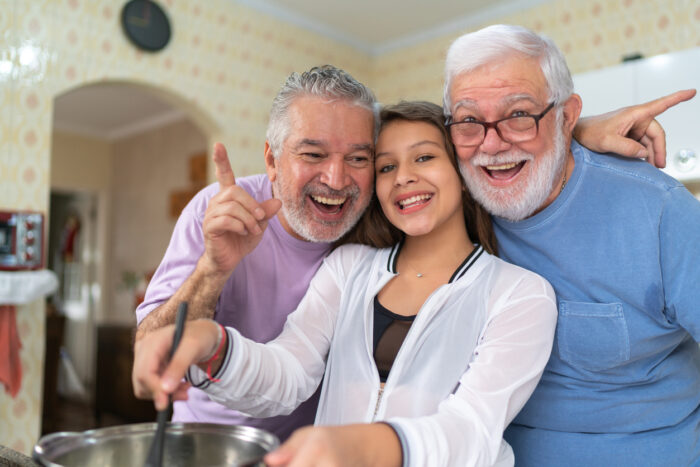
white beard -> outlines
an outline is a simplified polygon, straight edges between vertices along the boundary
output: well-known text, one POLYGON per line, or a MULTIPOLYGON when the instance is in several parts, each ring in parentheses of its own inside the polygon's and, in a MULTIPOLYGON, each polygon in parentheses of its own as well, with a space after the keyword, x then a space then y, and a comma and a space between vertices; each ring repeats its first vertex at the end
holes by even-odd
POLYGON ((554 187, 555 180, 562 176, 568 154, 565 144, 565 135, 561 125, 562 113, 558 111, 556 121, 556 133, 552 150, 536 159, 534 155, 518 150, 513 150, 497 156, 490 155, 483 153, 478 153, 467 162, 474 167, 465 167, 465 163, 460 161, 460 171, 467 187, 474 199, 493 215, 513 222, 522 220, 530 216, 543 205, 554 187), (493 165, 526 160, 531 165, 529 177, 521 179, 511 186, 500 188, 494 188, 483 175, 472 176, 470 170, 482 171, 481 167, 485 165, 493 165))

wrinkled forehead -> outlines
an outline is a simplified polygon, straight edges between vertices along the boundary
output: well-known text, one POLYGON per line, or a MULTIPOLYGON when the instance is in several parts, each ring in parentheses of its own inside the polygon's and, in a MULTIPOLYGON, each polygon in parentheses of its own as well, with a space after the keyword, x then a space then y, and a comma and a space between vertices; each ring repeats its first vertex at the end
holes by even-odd
POLYGON ((345 99, 332 99, 316 97, 304 97, 295 99, 289 110, 289 136, 306 137, 315 138, 314 134, 323 134, 329 137, 334 136, 354 143, 365 142, 373 142, 373 134, 375 121, 373 112, 365 107, 345 99))
POLYGON ((491 100, 486 92, 478 98, 464 98, 456 100, 452 107, 452 113, 456 118, 461 112, 477 113, 493 108, 499 111, 505 111, 513 107, 519 107, 521 111, 530 108, 535 109, 542 105, 541 100, 530 94, 516 92, 511 94, 503 94, 501 93, 495 94, 491 100))
POLYGON ((450 86, 451 107, 453 111, 461 105, 478 106, 481 101, 489 101, 500 100, 505 105, 517 100, 526 99, 538 102, 548 97, 548 85, 539 62, 536 58, 515 55, 504 57, 500 60, 490 62, 470 70, 462 72, 454 77, 450 86))

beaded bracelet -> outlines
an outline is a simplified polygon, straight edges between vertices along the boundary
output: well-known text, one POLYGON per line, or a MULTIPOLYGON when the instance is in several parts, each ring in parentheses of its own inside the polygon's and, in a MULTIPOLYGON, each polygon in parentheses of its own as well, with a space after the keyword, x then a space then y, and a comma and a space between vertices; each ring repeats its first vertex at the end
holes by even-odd
POLYGON ((221 330, 221 335, 218 340, 217 347, 215 352, 210 358, 203 362, 201 362, 202 365, 206 365, 206 375, 209 381, 214 382, 220 382, 220 379, 216 378, 213 378, 212 371, 211 367, 213 362, 218 358, 222 349, 227 341, 227 334, 223 325, 217 323, 221 330))

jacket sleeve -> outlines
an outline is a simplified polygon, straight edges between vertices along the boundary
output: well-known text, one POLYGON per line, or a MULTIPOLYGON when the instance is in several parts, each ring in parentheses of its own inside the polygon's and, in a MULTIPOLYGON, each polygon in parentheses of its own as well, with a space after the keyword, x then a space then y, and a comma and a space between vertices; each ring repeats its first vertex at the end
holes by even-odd
POLYGON ((221 368, 215 378, 221 381, 214 383, 206 380, 206 375, 196 366, 191 367, 188 373, 191 381, 206 392, 216 402, 257 417, 264 417, 288 414, 313 394, 323 378, 328 353, 340 307, 341 293, 344 287, 344 271, 352 261, 351 248, 342 248, 337 250, 326 259, 312 280, 307 292, 296 310, 289 315, 282 332, 275 340, 265 344, 257 343, 246 338, 233 328, 228 328, 229 350, 221 368))
POLYGON ((511 281, 509 285, 495 288, 490 306, 489 318, 467 369, 461 378, 457 389, 440 404, 436 414, 417 418, 393 418, 388 421, 399 433, 404 453, 404 466, 492 466, 498 458, 512 452, 502 439, 503 431, 521 409, 534 390, 543 372, 551 351, 556 324, 557 310, 554 292, 548 282, 535 274, 527 273, 518 280, 511 281))

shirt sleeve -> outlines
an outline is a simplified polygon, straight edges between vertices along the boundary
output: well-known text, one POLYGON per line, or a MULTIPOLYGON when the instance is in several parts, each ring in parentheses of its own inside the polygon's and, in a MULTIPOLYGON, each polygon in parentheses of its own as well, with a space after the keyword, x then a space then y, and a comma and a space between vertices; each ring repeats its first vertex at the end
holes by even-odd
POLYGON ((188 204, 179 217, 172 234, 169 244, 162 260, 148 285, 144 300, 136 309, 137 324, 141 322, 150 312, 169 299, 179 288, 195 269, 197 262, 203 253, 204 249, 202 222, 209 198, 208 193, 203 190, 188 204))
POLYGON ((666 316, 669 320, 678 324, 688 331, 696 341, 700 341, 700 202, 682 186, 671 188, 664 206, 659 229, 660 252, 666 316))
POLYGON ((289 315, 282 332, 276 339, 266 344, 258 343, 244 337, 232 327, 227 329, 232 351, 228 353, 216 378, 218 382, 206 381, 206 374, 196 366, 190 367, 189 376, 192 383, 206 392, 212 400, 255 417, 264 417, 288 414, 314 393, 321 381, 340 306, 341 296, 345 281, 345 270, 351 266, 356 248, 341 247, 328 257, 312 280, 307 292, 295 311, 289 315))
POLYGON ((467 370, 463 375, 455 392, 439 405, 437 413, 419 418, 392 418, 389 422, 403 434, 404 466, 430 466, 491 466, 510 449, 502 439, 503 431, 522 408, 534 390, 543 372, 551 351, 556 324, 557 310, 554 292, 548 282, 536 275, 529 273, 519 281, 512 281, 507 288, 495 289, 496 298, 492 305, 490 316, 467 370))

